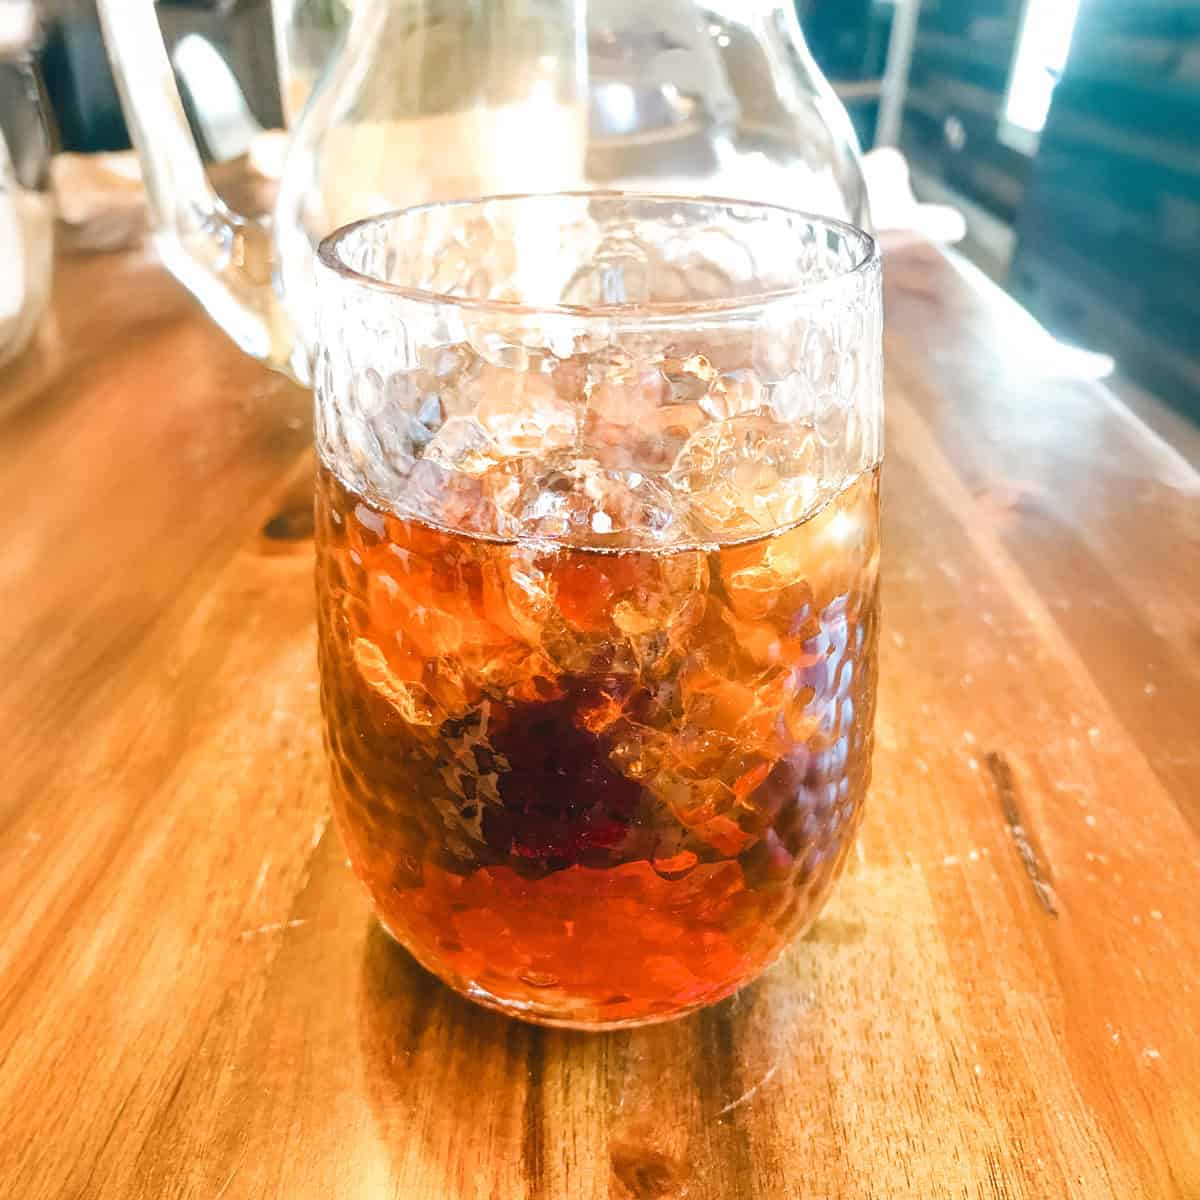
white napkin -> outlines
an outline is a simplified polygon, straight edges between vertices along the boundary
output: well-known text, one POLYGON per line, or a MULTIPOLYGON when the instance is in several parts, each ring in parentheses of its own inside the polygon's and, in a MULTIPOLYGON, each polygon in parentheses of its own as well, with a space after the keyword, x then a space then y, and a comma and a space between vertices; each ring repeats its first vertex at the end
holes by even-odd
POLYGON ((37 27, 35 7, 32 0, 0 0, 0 58, 25 52, 33 43, 37 27))
POLYGON ((942 244, 951 244, 962 240, 966 233, 966 222, 961 212, 949 206, 917 202, 912 190, 908 163, 902 153, 894 148, 887 147, 869 151, 863 158, 863 168, 874 225, 886 245, 893 246, 912 240, 926 240, 942 244))
POLYGON ((148 224, 148 214, 140 167, 135 151, 89 154, 63 153, 55 156, 50 167, 57 215, 66 228, 66 241, 70 249, 104 251, 135 245, 143 238, 148 224))

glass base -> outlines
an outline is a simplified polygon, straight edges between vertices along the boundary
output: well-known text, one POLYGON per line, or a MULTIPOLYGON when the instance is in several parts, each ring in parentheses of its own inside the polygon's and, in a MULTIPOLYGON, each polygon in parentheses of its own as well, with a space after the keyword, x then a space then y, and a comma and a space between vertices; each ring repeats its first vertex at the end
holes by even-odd
POLYGON ((526 1023, 585 1032, 604 1032, 660 1024, 676 1020, 722 1001, 753 980, 748 980, 713 998, 668 1012, 654 1013, 639 1017, 611 1020, 597 1020, 577 1019, 545 1011, 534 1005, 502 999, 473 984, 454 989, 475 1003, 526 1023))
POLYGON ((439 970, 410 948, 377 912, 374 919, 396 946, 442 984, 461 996, 485 1008, 525 1023, 584 1032, 604 1032, 660 1024, 676 1020, 721 1002, 752 983, 771 967, 776 959, 766 962, 760 971, 701 1001, 670 1010, 614 1020, 592 1019, 564 1014, 561 1010, 497 996, 472 981, 439 970))

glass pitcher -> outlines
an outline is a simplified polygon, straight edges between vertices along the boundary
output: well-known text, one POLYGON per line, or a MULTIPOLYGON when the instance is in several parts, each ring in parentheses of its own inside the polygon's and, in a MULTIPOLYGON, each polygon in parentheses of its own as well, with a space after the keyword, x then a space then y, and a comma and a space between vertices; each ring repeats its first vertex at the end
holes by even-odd
POLYGON ((595 187, 765 199, 868 226, 869 216, 855 137, 847 115, 808 53, 791 4, 754 0, 527 0, 354 0, 344 35, 292 132, 272 221, 267 227, 230 211, 212 191, 190 134, 150 0, 99 0, 99 10, 122 101, 142 163, 163 261, 245 351, 308 382, 311 376, 315 247, 332 229, 353 220, 429 201, 480 195, 595 187))

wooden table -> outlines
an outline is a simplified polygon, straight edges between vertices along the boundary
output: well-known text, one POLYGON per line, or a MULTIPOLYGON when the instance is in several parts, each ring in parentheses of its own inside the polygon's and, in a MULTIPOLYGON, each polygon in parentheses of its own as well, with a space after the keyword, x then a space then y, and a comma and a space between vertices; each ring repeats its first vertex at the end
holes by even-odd
POLYGON ((1010 304, 927 247, 894 254, 887 263, 889 454, 886 476, 886 611, 875 787, 852 865, 816 928, 763 980, 726 1004, 675 1024, 598 1037, 525 1027, 471 1006, 424 975, 376 929, 328 822, 313 648, 307 397, 237 353, 151 260, 136 253, 62 262, 56 324, 19 370, 0 377, 0 729, 0 1197, 126 1200, 568 1198, 1197 1198, 1200 1185, 1200 478, 1100 386, 1069 380, 1010 304))

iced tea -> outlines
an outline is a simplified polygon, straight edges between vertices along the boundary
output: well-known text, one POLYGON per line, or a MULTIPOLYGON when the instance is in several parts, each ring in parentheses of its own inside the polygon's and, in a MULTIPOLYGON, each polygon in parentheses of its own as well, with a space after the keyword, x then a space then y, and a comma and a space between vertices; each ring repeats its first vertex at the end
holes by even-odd
POLYGON ((319 250, 319 351, 316 358, 317 558, 322 695, 338 828, 382 922, 429 970, 469 997, 526 1019, 593 1029, 669 1018, 724 997, 762 971, 815 916, 850 848, 869 781, 876 670, 879 473, 882 451, 880 261, 870 237, 848 226, 764 204, 590 191, 436 204, 359 222, 328 237, 319 250))
POLYGON ((616 1024, 684 1011, 725 996, 760 971, 816 913, 851 843, 869 777, 875 678, 878 471, 866 472, 809 519, 768 536, 727 545, 601 550, 471 536, 400 516, 350 490, 326 466, 318 485, 323 700, 335 777, 334 808, 351 858, 387 927, 426 967, 476 998, 549 1021, 616 1024))

